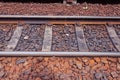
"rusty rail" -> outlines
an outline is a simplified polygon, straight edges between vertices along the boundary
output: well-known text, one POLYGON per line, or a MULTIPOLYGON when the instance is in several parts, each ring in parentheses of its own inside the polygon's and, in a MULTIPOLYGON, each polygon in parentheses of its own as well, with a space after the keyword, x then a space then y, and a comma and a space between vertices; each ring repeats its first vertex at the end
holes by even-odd
POLYGON ((32 16, 16 15, 0 15, 0 23, 2 24, 6 23, 4 24, 10 23, 8 24, 12 23, 10 24, 16 24, 20 23, 25 24, 108 24, 106 23, 113 24, 120 24, 120 16, 111 17, 107 16, 106 17, 104 16, 105 17, 101 16, 32 16))

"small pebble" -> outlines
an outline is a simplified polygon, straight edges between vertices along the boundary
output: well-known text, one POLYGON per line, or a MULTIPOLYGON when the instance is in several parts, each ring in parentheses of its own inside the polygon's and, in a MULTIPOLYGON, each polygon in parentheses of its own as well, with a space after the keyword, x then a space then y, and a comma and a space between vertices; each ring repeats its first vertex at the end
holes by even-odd
POLYGON ((120 58, 118 58, 118 62, 120 63, 120 58))
POLYGON ((69 36, 69 34, 66 34, 66 36, 69 36))
POLYGON ((95 73, 95 78, 98 79, 102 78, 102 73, 98 72, 99 73, 95 73))
POLYGON ((109 79, 105 76, 107 75, 103 75, 102 79, 100 80, 107 80, 109 79))
POLYGON ((0 44, 0 48, 1 48, 5 45, 0 44))
POLYGON ((3 69, 3 65, 1 63, 0 65, 0 70, 2 70, 3 69))
POLYGON ((25 40, 29 38, 29 36, 25 36, 24 38, 25 40))
POLYGON ((117 70, 119 70, 120 72, 120 63, 117 63, 117 70))
POLYGON ((79 68, 77 69, 82 69, 82 63, 79 63, 75 65, 79 68))
POLYGON ((115 72, 111 72, 112 77, 114 78, 118 77, 118 74, 114 71, 115 72))
POLYGON ((63 75, 60 75, 60 79, 63 80, 71 80, 69 76, 70 75, 65 74, 61 74, 63 75))
POLYGON ((17 65, 23 63, 25 63, 26 59, 19 59, 21 60, 17 60, 16 63, 17 65))
POLYGON ((4 71, 0 71, 0 78, 2 78, 4 76, 5 72, 4 71))
POLYGON ((83 9, 86 10, 89 8, 86 6, 84 6, 83 9))

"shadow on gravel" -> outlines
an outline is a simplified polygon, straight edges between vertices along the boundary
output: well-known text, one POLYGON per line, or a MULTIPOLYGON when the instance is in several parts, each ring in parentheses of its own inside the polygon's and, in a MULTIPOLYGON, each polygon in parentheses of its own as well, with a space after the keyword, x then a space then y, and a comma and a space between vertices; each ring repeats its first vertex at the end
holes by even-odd
POLYGON ((0 0, 0 1, 5 2, 16 2, 29 3, 63 3, 63 0, 0 0))
POLYGON ((86 3, 99 4, 120 4, 120 0, 77 0, 78 3, 82 3, 86 2, 86 3))

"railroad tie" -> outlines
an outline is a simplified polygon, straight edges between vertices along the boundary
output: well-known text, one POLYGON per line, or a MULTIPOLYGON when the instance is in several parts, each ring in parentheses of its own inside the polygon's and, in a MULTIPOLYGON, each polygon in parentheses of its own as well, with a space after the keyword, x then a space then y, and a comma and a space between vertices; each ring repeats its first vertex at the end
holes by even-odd
POLYGON ((112 27, 107 26, 107 30, 111 40, 112 40, 112 41, 114 45, 120 53, 120 40, 116 33, 114 28, 112 27))
POLYGON ((45 30, 43 43, 42 50, 43 51, 45 52, 46 50, 46 52, 51 51, 52 38, 52 26, 46 26, 45 30))
POLYGON ((84 34, 83 27, 77 25, 75 28, 76 28, 76 34, 78 43, 78 47, 80 52, 88 52, 89 50, 86 43, 84 34))
POLYGON ((18 25, 18 26, 14 32, 9 42, 8 43, 7 47, 6 47, 5 51, 13 51, 17 45, 18 42, 22 33, 22 31, 23 27, 20 25, 18 25))

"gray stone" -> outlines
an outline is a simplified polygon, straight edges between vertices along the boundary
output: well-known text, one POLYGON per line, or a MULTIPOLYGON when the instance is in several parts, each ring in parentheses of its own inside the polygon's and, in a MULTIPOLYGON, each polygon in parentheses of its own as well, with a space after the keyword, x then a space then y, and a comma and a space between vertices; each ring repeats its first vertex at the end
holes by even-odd
POLYGON ((16 63, 17 65, 25 62, 27 60, 25 59, 19 59, 21 60, 17 60, 16 63))
POLYGON ((79 68, 77 69, 82 69, 82 63, 78 63, 80 64, 76 64, 76 66, 79 68))
POLYGON ((82 77, 82 80, 87 80, 87 78, 86 77, 82 77))
POLYGON ((118 58, 118 62, 120 63, 120 58, 118 58))
POLYGON ((95 73, 95 78, 98 79, 102 78, 102 73, 98 72, 99 73, 95 73))
POLYGON ((39 62, 43 61, 44 58, 43 57, 39 57, 37 58, 39 62))
POLYGON ((87 62, 89 61, 88 58, 82 58, 82 61, 86 63, 87 62))
POLYGON ((2 46, 4 45, 0 44, 0 48, 4 47, 2 46))
POLYGON ((108 62, 106 58, 102 58, 101 61, 103 63, 107 64, 108 62))
POLYGON ((3 69, 3 65, 1 63, 0 65, 0 70, 2 70, 3 69))
POLYGON ((120 70, 120 63, 117 63, 117 70, 120 70))
POLYGON ((82 70, 81 75, 84 76, 88 73, 86 70, 82 70))
POLYGON ((30 69, 24 71, 23 74, 25 75, 29 75, 31 71, 31 67, 30 69))
POLYGON ((90 70, 90 66, 86 66, 85 69, 85 70, 89 72, 90 70))
POLYGON ((117 62, 117 59, 115 58, 107 58, 107 60, 113 62, 117 62))
POLYGON ((63 75, 60 75, 60 79, 63 80, 71 80, 69 75, 65 74, 61 74, 63 75))
POLYGON ((103 80, 108 80, 105 74, 104 74, 102 78, 100 79, 103 80))
POLYGON ((10 39, 9 35, 8 37, 7 35, 5 38, 6 41, 9 41, 10 39))
POLYGON ((118 77, 118 74, 114 71, 115 72, 111 72, 111 74, 113 78, 118 77))
POLYGON ((2 78, 4 76, 5 72, 4 71, 0 71, 0 78, 2 78))
POLYGON ((26 40, 30 37, 26 35, 24 38, 26 40))

